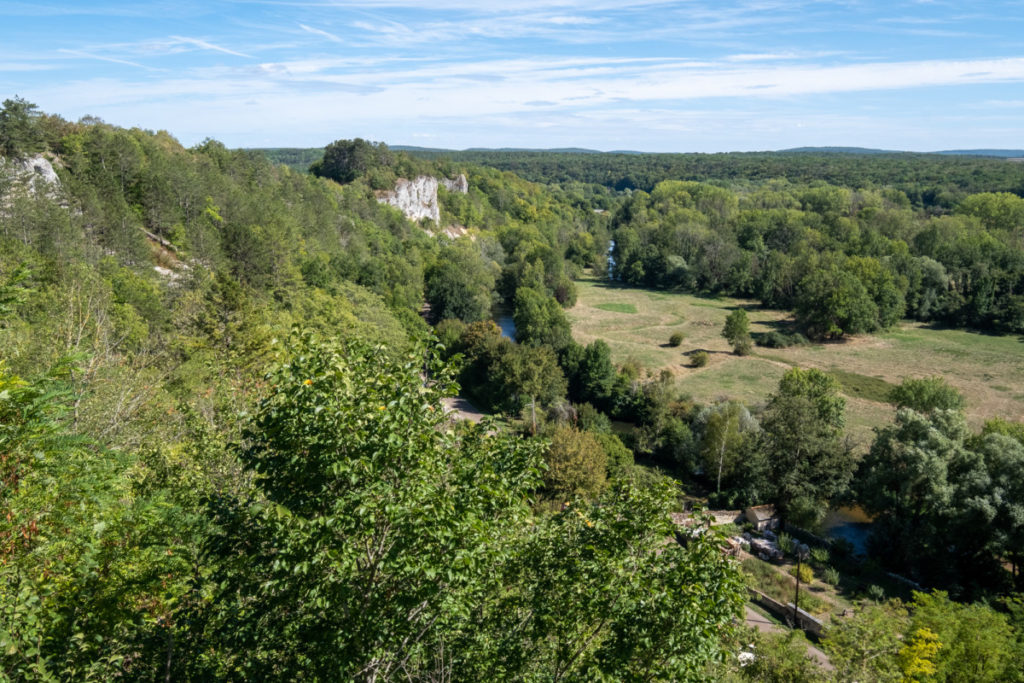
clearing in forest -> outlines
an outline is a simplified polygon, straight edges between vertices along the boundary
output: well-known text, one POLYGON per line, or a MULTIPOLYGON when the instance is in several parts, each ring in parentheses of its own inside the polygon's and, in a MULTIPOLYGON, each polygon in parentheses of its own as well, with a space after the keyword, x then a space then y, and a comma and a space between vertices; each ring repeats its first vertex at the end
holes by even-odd
POLYGON ((610 345, 615 363, 633 359, 654 373, 666 367, 677 377, 680 389, 702 404, 724 398, 737 399, 753 406, 763 403, 787 368, 793 366, 816 368, 833 373, 845 388, 848 431, 862 449, 872 440, 871 428, 891 421, 894 409, 885 400, 886 391, 905 377, 941 375, 966 396, 968 421, 977 429, 985 419, 996 416, 1015 421, 1024 420, 1024 343, 1017 336, 995 336, 960 330, 936 329, 924 324, 905 322, 885 332, 873 335, 858 335, 842 341, 778 349, 755 347, 751 356, 737 357, 721 333, 727 315, 737 307, 746 307, 754 335, 775 330, 789 333, 793 317, 787 312, 760 308, 757 302, 730 298, 708 298, 686 294, 624 287, 594 279, 578 280, 578 303, 568 313, 576 340, 584 345, 600 337, 610 345), (709 362, 704 368, 691 368, 689 355, 698 350, 709 352, 709 362), (681 346, 670 347, 667 340, 675 331, 685 335, 681 346))

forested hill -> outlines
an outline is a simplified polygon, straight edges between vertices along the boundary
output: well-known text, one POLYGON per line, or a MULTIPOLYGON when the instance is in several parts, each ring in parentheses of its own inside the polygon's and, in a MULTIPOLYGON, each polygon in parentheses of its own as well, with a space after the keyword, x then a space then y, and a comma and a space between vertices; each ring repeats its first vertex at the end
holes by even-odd
MULTIPOLYGON (((1003 598, 1024 587, 1024 424, 997 419, 975 435, 965 424, 962 397, 938 377, 903 383, 895 426, 881 430, 866 459, 844 441, 845 402, 838 379, 822 370, 790 368, 762 406, 729 400, 698 406, 670 367, 644 367, 632 356, 615 365, 608 340, 577 341, 569 316, 584 269, 600 288, 743 296, 722 331, 738 358, 754 350, 745 309, 751 299, 796 310, 795 324, 755 340, 777 346, 860 333, 898 325, 903 318, 1024 333, 1024 198, 997 190, 1019 188, 1019 165, 975 159, 834 155, 632 155, 471 152, 464 158, 426 158, 358 139, 337 141, 292 163, 314 162, 308 174, 211 140, 187 149, 166 132, 119 128, 89 117, 73 123, 15 97, 0 108, 0 678, 7 680, 357 681, 767 680, 791 670, 772 658, 794 644, 740 630, 744 579, 707 517, 687 515, 681 482, 721 508, 772 503, 787 522, 814 525, 834 505, 858 502, 880 518, 872 560, 814 554, 815 569, 856 600, 897 595, 908 602, 866 606, 825 637, 836 665, 867 661, 885 677, 850 672, 849 680, 899 680, 921 670, 905 646, 925 636, 941 680, 1019 681, 1024 613, 1017 602, 969 605, 889 586, 883 567, 959 598, 1003 598), (441 221, 413 223, 378 200, 398 179, 420 175, 468 178, 458 191, 437 190, 441 221), (476 426, 448 416, 445 401, 460 390, 499 418, 476 426), (506 156, 546 183, 470 161, 506 156), (756 666, 740 666, 736 653, 756 641, 756 666), (702 173, 714 183, 660 178, 685 172, 702 173), (901 486, 907 470, 922 473, 909 496, 901 486), (493 322, 511 312, 514 340, 493 322), (888 649, 866 656, 862 645, 882 640, 888 649)), ((629 316, 631 305, 598 310, 629 316)))
MULTIPOLYGON (((616 190, 652 190, 657 183, 668 179, 723 183, 738 186, 761 183, 770 179, 784 179, 796 184, 819 182, 854 188, 891 187, 904 192, 915 207, 950 209, 966 195, 981 192, 1010 192, 1024 196, 1024 164, 1013 163, 1004 158, 953 153, 920 154, 891 152, 880 150, 833 150, 816 149, 741 153, 693 154, 603 153, 555 151, 497 150, 471 150, 461 151, 408 148, 408 154, 427 159, 446 159, 458 163, 468 163, 510 171, 529 181, 548 184, 584 183, 601 185, 616 190)), ((261 151, 274 161, 304 170, 319 157, 320 150, 275 149, 261 151)))

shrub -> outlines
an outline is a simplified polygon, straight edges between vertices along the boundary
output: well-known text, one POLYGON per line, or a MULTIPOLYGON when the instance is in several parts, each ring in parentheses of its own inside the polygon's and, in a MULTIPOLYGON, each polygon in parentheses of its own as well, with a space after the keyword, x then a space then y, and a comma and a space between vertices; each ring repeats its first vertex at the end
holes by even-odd
POLYGON ((825 565, 829 562, 830 556, 828 549, 819 547, 815 547, 810 550, 810 555, 812 562, 819 566, 825 565))
POLYGON ((670 336, 668 344, 672 347, 676 347, 680 346, 684 338, 683 334, 679 332, 675 332, 670 336))
POLYGON ((795 548, 795 544, 791 536, 785 533, 779 533, 777 543, 781 551, 786 554, 792 554, 795 548))
POLYGON ((872 584, 874 585, 868 586, 867 593, 868 598, 876 603, 880 603, 885 600, 885 591, 881 586, 872 584))
POLYGON ((832 567, 827 567, 823 572, 823 580, 832 587, 838 586, 840 579, 840 574, 838 570, 832 567))
POLYGON ((809 343, 808 339, 800 333, 786 334, 775 331, 771 331, 758 336, 756 342, 759 346, 778 349, 805 345, 809 343))
POLYGON ((697 368, 706 366, 710 357, 706 351, 698 351, 693 353, 691 357, 691 362, 692 366, 697 368))
POLYGON ((811 583, 814 579, 814 575, 811 567, 805 564, 800 564, 802 565, 792 567, 789 571, 790 575, 797 579, 801 582, 807 584, 811 583))

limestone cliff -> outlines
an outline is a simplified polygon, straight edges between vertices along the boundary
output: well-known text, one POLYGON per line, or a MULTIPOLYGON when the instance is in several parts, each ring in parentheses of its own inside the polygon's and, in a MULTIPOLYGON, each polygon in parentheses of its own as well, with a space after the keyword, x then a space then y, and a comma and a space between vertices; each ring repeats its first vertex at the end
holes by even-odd
POLYGON ((443 185, 449 192, 468 193, 468 182, 465 176, 460 174, 456 179, 439 179, 429 176, 420 176, 412 180, 399 179, 394 190, 377 193, 378 202, 389 204, 401 210, 409 220, 418 221, 426 217, 436 224, 440 222, 440 211, 437 194, 439 185, 443 185))
POLYGON ((61 183, 50 162, 44 157, 39 155, 23 159, 5 159, 0 156, 0 197, 14 189, 32 190, 50 197, 56 197, 61 189, 61 183))

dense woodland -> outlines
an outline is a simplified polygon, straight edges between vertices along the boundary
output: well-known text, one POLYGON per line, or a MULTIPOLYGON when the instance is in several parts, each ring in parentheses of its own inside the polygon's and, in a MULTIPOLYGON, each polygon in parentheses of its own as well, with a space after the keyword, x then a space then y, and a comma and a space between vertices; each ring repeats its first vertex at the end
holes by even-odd
POLYGON ((796 311, 795 328, 753 340, 741 308, 722 331, 736 350, 872 331, 906 319, 1024 333, 1022 167, 972 158, 748 155, 729 160, 655 156, 519 155, 515 174, 486 158, 424 159, 358 139, 333 142, 307 174, 210 140, 187 150, 166 133, 118 128, 92 118, 70 123, 15 97, 0 109, 0 671, 10 680, 825 680, 1021 680, 1024 643, 1020 566, 1024 549, 1024 425, 996 419, 974 434, 965 426, 962 398, 939 378, 906 381, 892 397, 896 419, 862 455, 844 441, 844 400, 836 380, 816 370, 789 370, 766 405, 694 404, 665 372, 613 362, 607 343, 576 343, 565 311, 576 303, 575 279, 586 269, 630 286, 740 295, 796 311), (674 524, 688 490, 706 492, 712 506, 774 503, 790 526, 812 527, 831 504, 856 501, 878 519, 870 563, 910 576, 922 590, 902 600, 871 600, 824 636, 834 675, 813 668, 788 644, 759 636, 757 665, 741 667, 743 582, 716 532, 674 524), (400 176, 461 174, 469 178, 468 194, 440 192, 442 223, 466 229, 454 240, 376 200, 400 176), (443 399, 460 392, 500 418, 475 425, 446 416, 443 399), (15 171, 20 160, 37 153, 52 161, 61 182, 54 186, 15 171), (515 340, 503 336, 493 320, 503 310, 515 319, 515 340))

